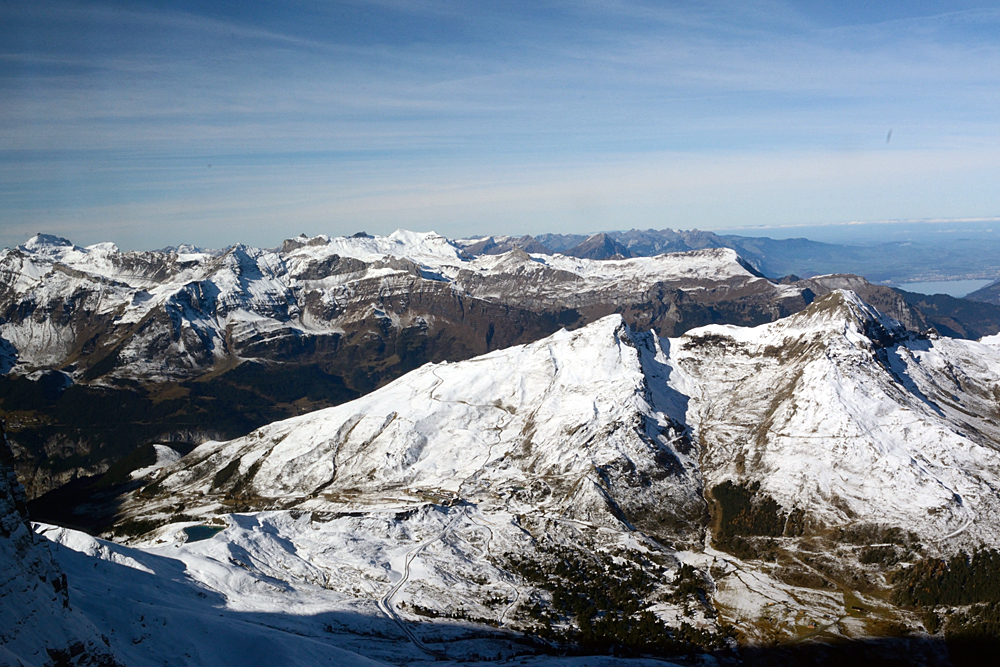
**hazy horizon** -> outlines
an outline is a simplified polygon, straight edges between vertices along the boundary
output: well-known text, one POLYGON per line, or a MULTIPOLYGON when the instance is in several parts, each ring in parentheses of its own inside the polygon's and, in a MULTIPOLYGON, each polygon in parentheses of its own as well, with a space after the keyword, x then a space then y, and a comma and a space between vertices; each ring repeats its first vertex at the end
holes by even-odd
MULTIPOLYGON (((803 238, 811 241, 840 245, 860 245, 865 246, 909 242, 921 244, 938 243, 945 241, 980 239, 1000 241, 1000 217, 970 220, 894 221, 833 223, 824 225, 798 225, 710 228, 627 227, 592 230, 569 230, 555 231, 541 229, 527 235, 563 234, 587 236, 607 232, 625 232, 636 229, 643 230, 703 231, 725 236, 759 237, 778 240, 803 238)), ((24 243, 35 234, 48 234, 62 237, 81 247, 108 242, 114 243, 123 251, 157 250, 187 245, 211 249, 222 249, 236 244, 255 245, 235 236, 227 242, 213 246, 191 242, 180 237, 165 245, 129 246, 112 237, 83 239, 70 237, 45 229, 40 229, 3 247, 11 248, 24 243)), ((375 233, 364 228, 339 233, 333 233, 320 230, 308 235, 347 236, 360 232, 385 236, 397 230, 375 233)), ((466 235, 443 235, 450 239, 523 235, 472 231, 466 235)), ((294 238, 305 232, 284 234, 256 247, 269 248, 279 247, 284 240, 294 238)), ((398 228, 420 233, 437 232, 434 228, 398 228)))

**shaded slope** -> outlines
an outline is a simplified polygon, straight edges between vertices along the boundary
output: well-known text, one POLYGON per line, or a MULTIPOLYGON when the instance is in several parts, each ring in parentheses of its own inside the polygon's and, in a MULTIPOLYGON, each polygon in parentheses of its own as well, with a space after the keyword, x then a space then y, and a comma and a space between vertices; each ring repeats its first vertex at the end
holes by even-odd
POLYGON ((996 305, 1000 305, 1000 281, 982 288, 966 295, 964 298, 969 300, 988 303, 996 305))
POLYGON ((71 602, 65 574, 53 560, 47 543, 34 535, 28 519, 24 494, 9 466, 12 457, 0 424, 0 572, 0 664, 39 666, 56 663, 89 666, 113 667, 120 664, 95 627, 71 602))

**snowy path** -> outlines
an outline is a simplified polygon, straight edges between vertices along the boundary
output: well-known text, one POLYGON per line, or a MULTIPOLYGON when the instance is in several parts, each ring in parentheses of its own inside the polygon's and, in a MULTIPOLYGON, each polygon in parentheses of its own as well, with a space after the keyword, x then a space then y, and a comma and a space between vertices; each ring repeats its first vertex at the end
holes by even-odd
POLYGON ((964 532, 975 520, 975 514, 970 511, 971 515, 963 526, 956 530, 941 537, 936 540, 939 543, 957 536, 964 532))
POLYGON ((448 660, 448 656, 430 648, 417 638, 410 628, 407 622, 398 615, 392 602, 392 598, 406 585, 410 575, 410 567, 412 562, 422 550, 431 544, 443 538, 451 529, 457 518, 456 517, 437 535, 417 545, 405 554, 403 572, 401 578, 378 602, 378 606, 388 618, 396 623, 408 638, 417 648, 431 656, 441 659, 448 660))
MULTIPOLYGON (((514 595, 513 599, 503 610, 498 619, 499 626, 504 626, 506 615, 516 606, 519 601, 521 596, 520 589, 511 581, 512 577, 506 572, 501 569, 502 577, 503 581, 513 590, 514 595)), ((484 554, 488 563, 493 559, 489 548, 494 538, 493 531, 488 520, 480 518, 478 522, 474 517, 470 516, 470 519, 474 524, 486 529, 490 533, 484 549, 484 554)))

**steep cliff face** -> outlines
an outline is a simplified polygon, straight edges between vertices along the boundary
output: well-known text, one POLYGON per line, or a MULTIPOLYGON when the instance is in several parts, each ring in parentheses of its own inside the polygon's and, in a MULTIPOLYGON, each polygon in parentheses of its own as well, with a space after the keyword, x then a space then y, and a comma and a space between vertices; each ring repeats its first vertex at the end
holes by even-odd
POLYGON ((10 465, 12 456, 4 435, 0 444, 0 664, 36 666, 60 664, 113 666, 119 664, 99 633, 89 621, 71 606, 66 576, 54 562, 47 543, 35 535, 28 520, 25 495, 10 465))

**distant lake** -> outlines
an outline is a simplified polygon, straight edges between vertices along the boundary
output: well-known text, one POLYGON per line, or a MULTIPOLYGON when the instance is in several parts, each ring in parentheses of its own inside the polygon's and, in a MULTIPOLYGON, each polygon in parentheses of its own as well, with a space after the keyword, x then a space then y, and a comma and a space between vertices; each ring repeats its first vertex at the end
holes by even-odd
POLYGON ((995 280, 965 280, 917 282, 900 284, 894 286, 906 291, 929 295, 944 294, 956 297, 962 297, 970 293, 993 283, 995 280))

